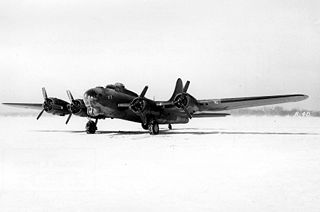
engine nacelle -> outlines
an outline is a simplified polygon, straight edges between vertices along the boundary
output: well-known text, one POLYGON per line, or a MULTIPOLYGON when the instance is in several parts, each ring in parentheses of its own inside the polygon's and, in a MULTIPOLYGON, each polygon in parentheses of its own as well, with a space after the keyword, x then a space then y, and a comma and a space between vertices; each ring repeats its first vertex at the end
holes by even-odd
POLYGON ((131 102, 129 107, 133 112, 138 114, 143 112, 146 108, 147 103, 146 102, 143 98, 139 97, 136 98, 131 102))
POLYGON ((186 93, 180 93, 176 95, 174 99, 174 102, 175 106, 179 108, 188 107, 189 103, 189 95, 186 93))
POLYGON ((85 105, 84 101, 81 99, 77 99, 75 100, 74 100, 69 104, 67 106, 69 112, 73 114, 78 116, 85 117, 87 116, 87 107, 85 105))
POLYGON ((44 101, 43 106, 44 111, 45 111, 52 114, 57 115, 63 116, 64 115, 69 114, 68 105, 69 103, 63 100, 56 98, 48 98, 44 101))

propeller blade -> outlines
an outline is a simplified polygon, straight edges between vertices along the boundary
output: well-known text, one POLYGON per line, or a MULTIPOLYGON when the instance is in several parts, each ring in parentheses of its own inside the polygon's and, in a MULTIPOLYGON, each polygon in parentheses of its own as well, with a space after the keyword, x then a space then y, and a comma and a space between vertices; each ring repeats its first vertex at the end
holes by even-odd
POLYGON ((37 117, 37 121, 39 119, 45 110, 43 109, 39 114, 37 117))
POLYGON ((148 86, 145 86, 143 90, 140 95, 140 97, 144 97, 148 89, 148 86))
POLYGON ((67 92, 68 97, 71 102, 75 101, 74 100, 74 99, 70 91, 70 90, 65 91, 67 92))
POLYGON ((70 113, 67 119, 65 124, 69 124, 68 123, 72 115, 72 113, 70 113))
POLYGON ((147 119, 144 113, 141 113, 140 116, 141 120, 143 124, 147 124, 147 119))
POLYGON ((189 87, 190 83, 190 81, 187 81, 183 89, 183 92, 186 93, 189 87))
POLYGON ((186 114, 191 120, 192 118, 192 116, 189 112, 185 106, 182 107, 182 108, 186 114))
POLYGON ((42 92, 44 100, 46 100, 48 98, 47 93, 45 88, 43 86, 42 91, 42 92))

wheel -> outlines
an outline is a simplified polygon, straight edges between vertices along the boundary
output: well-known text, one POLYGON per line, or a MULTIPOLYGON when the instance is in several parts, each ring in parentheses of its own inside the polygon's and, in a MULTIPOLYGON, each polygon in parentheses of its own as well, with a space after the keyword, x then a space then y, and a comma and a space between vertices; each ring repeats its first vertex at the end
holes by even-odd
POLYGON ((149 125, 149 132, 151 135, 155 135, 159 134, 159 126, 157 122, 151 122, 149 125))
POLYGON ((94 134, 96 132, 97 128, 96 123, 93 121, 91 120, 87 122, 86 126, 86 130, 87 134, 94 134))
POLYGON ((170 123, 168 126, 169 131, 170 130, 172 130, 172 125, 170 123))
POLYGON ((141 125, 144 130, 148 130, 149 129, 148 126, 149 128, 148 124, 144 124, 142 123, 141 125))

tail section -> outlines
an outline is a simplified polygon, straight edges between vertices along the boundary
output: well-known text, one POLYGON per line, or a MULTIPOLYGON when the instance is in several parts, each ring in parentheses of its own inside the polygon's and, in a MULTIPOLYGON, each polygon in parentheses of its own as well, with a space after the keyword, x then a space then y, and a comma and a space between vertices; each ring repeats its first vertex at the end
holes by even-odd
POLYGON ((171 102, 173 101, 177 94, 182 93, 183 91, 183 84, 181 79, 179 77, 176 82, 175 90, 174 91, 170 99, 168 100, 171 102))

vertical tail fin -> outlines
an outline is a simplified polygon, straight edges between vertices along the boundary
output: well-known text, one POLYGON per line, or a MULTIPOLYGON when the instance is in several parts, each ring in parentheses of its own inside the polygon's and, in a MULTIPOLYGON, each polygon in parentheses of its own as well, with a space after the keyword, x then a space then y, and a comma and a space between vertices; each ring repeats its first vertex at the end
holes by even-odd
POLYGON ((169 100, 169 101, 173 101, 175 97, 178 93, 182 93, 183 91, 183 84, 181 79, 179 77, 176 82, 175 90, 174 91, 170 99, 169 100))

